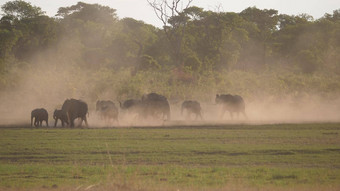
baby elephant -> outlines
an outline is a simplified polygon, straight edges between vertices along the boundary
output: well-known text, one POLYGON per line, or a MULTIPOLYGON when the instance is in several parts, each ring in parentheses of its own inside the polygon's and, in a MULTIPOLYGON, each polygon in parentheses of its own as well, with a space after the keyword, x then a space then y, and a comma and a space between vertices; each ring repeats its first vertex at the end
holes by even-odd
POLYGON ((202 110, 199 102, 197 101, 187 100, 182 103, 181 109, 181 113, 183 116, 183 111, 186 110, 187 112, 187 118, 190 118, 191 114, 195 114, 196 116, 196 120, 199 116, 200 117, 202 121, 203 118, 201 114, 201 110, 202 110))
POLYGON ((42 122, 45 121, 46 123, 47 128, 48 126, 48 112, 43 108, 39 108, 41 109, 34 109, 31 113, 31 126, 33 126, 32 121, 33 123, 33 117, 34 119, 34 125, 35 127, 42 126, 42 122))
POLYGON ((56 127, 58 120, 59 119, 61 121, 62 125, 62 127, 64 127, 64 123, 66 123, 68 126, 69 122, 68 124, 68 119, 66 113, 61 110, 57 110, 57 108, 54 112, 53 118, 55 119, 55 123, 54 127, 56 127))

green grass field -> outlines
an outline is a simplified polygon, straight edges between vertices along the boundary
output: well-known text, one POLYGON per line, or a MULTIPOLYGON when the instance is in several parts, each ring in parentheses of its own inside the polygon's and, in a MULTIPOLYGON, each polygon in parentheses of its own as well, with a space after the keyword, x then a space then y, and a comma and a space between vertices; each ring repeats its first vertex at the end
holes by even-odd
POLYGON ((237 190, 340 190, 340 124, 326 123, 324 124, 290 124, 268 125, 231 125, 186 127, 147 127, 99 129, 92 128, 80 129, 58 128, 30 128, 10 126, 6 127, 0 127, 0 190, 32 189, 93 190, 237 190))

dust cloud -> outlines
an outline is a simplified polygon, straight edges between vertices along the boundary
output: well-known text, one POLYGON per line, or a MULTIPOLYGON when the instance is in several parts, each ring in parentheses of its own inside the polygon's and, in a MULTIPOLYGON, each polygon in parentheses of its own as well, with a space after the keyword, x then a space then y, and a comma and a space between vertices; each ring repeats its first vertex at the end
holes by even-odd
POLYGON ((244 98, 246 105, 247 119, 241 113, 238 117, 235 112, 232 119, 228 111, 221 119, 221 107, 214 103, 213 94, 210 102, 201 102, 203 120, 199 119, 195 119, 195 115, 187 116, 186 111, 182 116, 180 111, 182 100, 175 102, 170 101, 171 111, 171 121, 153 120, 148 119, 142 120, 135 114, 130 114, 120 109, 119 110, 119 123, 112 121, 105 121, 99 117, 95 110, 95 104, 96 100, 112 100, 119 109, 119 102, 124 100, 116 100, 116 95, 110 95, 104 92, 100 95, 93 97, 86 91, 91 91, 91 89, 80 87, 83 83, 79 83, 78 89, 68 88, 68 83, 76 83, 79 77, 74 75, 73 70, 58 72, 56 68, 52 68, 41 70, 34 70, 22 71, 20 85, 16 88, 5 92, 1 92, 0 97, 0 125, 30 125, 30 112, 36 108, 45 108, 49 114, 49 127, 54 125, 53 113, 55 109, 60 109, 65 99, 71 98, 80 99, 86 102, 89 107, 89 113, 88 120, 90 127, 96 128, 107 127, 149 126, 170 125, 203 125, 226 124, 261 124, 284 123, 332 122, 340 122, 340 99, 327 100, 317 95, 302 97, 297 99, 287 98, 274 99, 273 97, 263 98, 261 100, 244 98))
MULTIPOLYGON (((76 60, 81 54, 77 43, 65 39, 56 49, 64 51, 57 54, 64 56, 56 58, 53 52, 57 50, 46 50, 43 54, 35 56, 32 60, 33 65, 27 66, 12 72, 12 80, 17 82, 13 88, 8 88, 4 91, 0 92, 0 125, 26 125, 30 124, 30 115, 32 110, 36 108, 45 108, 49 114, 49 126, 54 126, 53 113, 55 109, 60 109, 65 100, 71 98, 80 99, 84 101, 88 104, 89 111, 88 122, 90 127, 135 126, 170 125, 203 125, 216 124, 239 123, 261 124, 272 123, 293 123, 316 122, 340 122, 340 98, 335 98, 331 99, 323 97, 322 95, 307 95, 294 98, 283 95, 278 98, 271 96, 265 96, 260 99, 252 97, 243 97, 245 101, 246 107, 247 119, 243 115, 237 116, 235 113, 232 119, 227 111, 221 119, 221 108, 214 103, 214 97, 216 93, 222 93, 239 94, 236 92, 211 92, 211 101, 200 101, 200 97, 193 98, 201 103, 203 120, 195 120, 195 116, 187 117, 185 113, 181 116, 180 107, 183 100, 179 99, 176 102, 169 98, 171 110, 171 121, 167 121, 157 120, 153 121, 148 119, 141 120, 134 114, 129 114, 121 110, 119 112, 119 123, 102 120, 95 111, 95 104, 97 100, 112 100, 119 109, 119 101, 124 101, 124 99, 140 99, 140 97, 127 97, 117 100, 118 94, 113 86, 104 87, 105 91, 97 92, 96 82, 88 78, 93 71, 79 68, 72 60, 76 60)), ((143 93, 152 93, 146 91, 143 93)))
POLYGON ((217 124, 265 124, 288 123, 306 123, 329 122, 340 122, 340 99, 334 100, 325 100, 319 96, 308 96, 308 98, 301 98, 297 99, 287 98, 278 100, 270 98, 259 100, 249 100, 245 99, 247 118, 241 112, 238 116, 235 112, 232 117, 228 111, 224 113, 223 117, 221 117, 221 106, 213 104, 213 100, 211 103, 201 103, 204 120, 196 120, 193 114, 189 120, 185 114, 181 117, 179 106, 173 107, 172 110, 175 114, 175 120, 181 121, 179 122, 186 125, 217 124))

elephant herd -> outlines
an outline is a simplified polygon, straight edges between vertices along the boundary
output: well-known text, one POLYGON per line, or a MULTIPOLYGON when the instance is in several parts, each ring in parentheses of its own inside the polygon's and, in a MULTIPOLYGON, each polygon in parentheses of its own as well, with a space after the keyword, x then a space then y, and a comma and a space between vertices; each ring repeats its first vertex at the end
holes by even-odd
MULTIPOLYGON (((135 117, 137 120, 152 119, 167 121, 171 121, 171 113, 169 101, 165 96, 155 93, 150 93, 142 96, 142 99, 129 99, 123 102, 119 102, 120 110, 135 117)), ((64 101, 61 110, 55 109, 53 116, 55 123, 55 127, 60 119, 62 127, 66 124, 71 127, 75 127, 75 119, 80 119, 80 127, 84 121, 86 126, 88 126, 87 120, 88 112, 88 105, 83 101, 75 99, 68 99, 64 101)), ((242 113, 246 119, 247 117, 245 111, 245 103, 242 97, 238 95, 224 94, 217 94, 215 98, 215 104, 220 105, 221 109, 220 117, 222 118, 227 110, 229 112, 231 117, 233 117, 233 112, 237 114, 242 113)), ((118 116, 119 114, 119 110, 113 102, 109 100, 105 101, 99 99, 96 103, 96 112, 101 117, 99 118, 107 123, 116 122, 114 123, 119 124, 118 116)), ((203 120, 201 104, 197 101, 193 100, 187 100, 182 102, 181 107, 181 116, 185 111, 189 118, 193 113, 197 119, 199 118, 203 120)), ((45 121, 48 127, 48 112, 43 108, 33 109, 31 113, 31 126, 42 126, 42 122, 45 121)))
MULTIPOLYGON (((59 119, 64 127, 65 122, 68 126, 74 127, 74 120, 78 118, 81 119, 80 124, 81 125, 83 121, 85 122, 86 126, 88 125, 86 116, 88 113, 88 105, 84 102, 80 100, 72 99, 67 99, 63 104, 61 110, 55 109, 53 117, 55 121, 55 125, 56 127, 57 123, 59 119)), ((31 113, 31 126, 33 126, 33 118, 34 120, 34 126, 42 126, 42 122, 44 121, 46 122, 46 126, 48 126, 48 113, 45 108, 41 108, 37 109, 34 109, 31 113)))

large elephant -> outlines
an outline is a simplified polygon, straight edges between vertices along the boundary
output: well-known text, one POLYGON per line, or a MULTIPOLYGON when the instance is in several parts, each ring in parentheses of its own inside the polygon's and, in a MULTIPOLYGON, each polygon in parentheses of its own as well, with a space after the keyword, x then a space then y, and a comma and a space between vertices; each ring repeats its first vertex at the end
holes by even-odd
POLYGON ((220 116, 222 118, 223 118, 225 111, 229 111, 230 113, 231 118, 233 118, 233 113, 236 112, 238 116, 240 112, 247 118, 247 116, 245 112, 245 103, 242 97, 238 95, 224 94, 220 94, 222 95, 217 94, 215 99, 215 103, 218 104, 222 105, 222 110, 220 116))
POLYGON ((119 124, 118 115, 119 115, 119 111, 118 109, 113 102, 109 100, 107 101, 102 101, 98 100, 96 103, 96 110, 102 119, 106 121, 108 123, 110 123, 111 120, 115 121, 118 125, 119 124))
POLYGON ((129 99, 123 102, 124 103, 119 102, 120 104, 121 109, 126 110, 130 110, 128 111, 132 110, 131 111, 140 106, 141 100, 133 99, 129 99))
POLYGON ((56 127, 58 120, 60 120, 62 124, 62 127, 64 127, 65 122, 68 126, 69 125, 67 116, 65 112, 62 111, 64 110, 57 110, 57 108, 54 112, 53 118, 55 119, 55 123, 54 127, 56 127))
POLYGON ((46 126, 48 126, 48 111, 47 113, 46 109, 42 108, 37 108, 39 109, 34 109, 31 113, 31 126, 33 126, 33 117, 34 119, 34 125, 35 127, 42 126, 42 122, 44 121, 46 122, 46 126))
POLYGON ((191 114, 195 114, 196 116, 196 120, 199 116, 202 120, 203 118, 201 113, 201 109, 202 110, 199 102, 198 101, 186 100, 188 101, 184 101, 181 106, 181 115, 183 115, 183 111, 185 111, 186 110, 188 118, 190 118, 191 114))
POLYGON ((160 117, 161 119, 166 120, 171 120, 170 105, 166 97, 162 95, 155 93, 148 93, 150 94, 143 95, 141 102, 144 110, 144 117, 151 117, 156 119, 160 117))
POLYGON ((128 112, 130 114, 134 114, 138 116, 144 115, 143 114, 144 111, 143 106, 141 100, 133 99, 129 99, 123 102, 124 103, 119 102, 120 104, 120 108, 124 111, 128 112))
POLYGON ((85 122, 86 126, 88 126, 86 115, 88 114, 88 105, 84 102, 80 100, 72 99, 66 99, 62 106, 62 111, 65 112, 69 123, 71 127, 74 127, 74 120, 77 118, 81 118, 80 126, 81 126, 83 121, 85 122))

